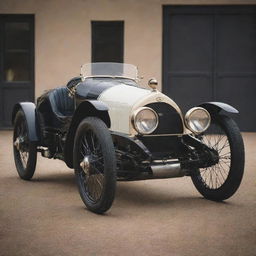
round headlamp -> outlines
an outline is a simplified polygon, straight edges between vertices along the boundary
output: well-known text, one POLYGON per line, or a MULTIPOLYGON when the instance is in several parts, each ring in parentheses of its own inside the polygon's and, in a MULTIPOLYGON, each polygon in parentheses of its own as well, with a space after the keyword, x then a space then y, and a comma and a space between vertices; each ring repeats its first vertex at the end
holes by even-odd
POLYGON ((141 107, 135 111, 132 117, 132 122, 136 131, 141 134, 149 134, 151 133, 157 128, 158 124, 158 116, 154 110, 148 107, 141 107))
POLYGON ((194 133, 201 133, 205 131, 209 126, 211 121, 211 118, 209 113, 206 109, 199 107, 194 107, 187 111, 186 115, 185 116, 185 123, 188 129, 192 131, 194 133))

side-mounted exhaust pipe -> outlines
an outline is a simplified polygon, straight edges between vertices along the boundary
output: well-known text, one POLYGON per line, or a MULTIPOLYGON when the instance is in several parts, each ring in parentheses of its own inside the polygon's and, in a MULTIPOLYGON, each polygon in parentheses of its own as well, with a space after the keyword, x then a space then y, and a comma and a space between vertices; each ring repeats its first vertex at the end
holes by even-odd
POLYGON ((161 160, 155 160, 150 166, 150 170, 147 172, 143 172, 138 176, 126 179, 122 179, 122 180, 131 181, 141 180, 154 179, 160 179, 171 178, 182 177, 189 174, 190 173, 188 169, 182 168, 180 162, 176 161, 169 161, 165 162, 161 160))
POLYGON ((185 176, 188 172, 186 169, 181 168, 181 167, 180 163, 175 162, 175 163, 157 164, 155 164, 151 165, 152 175, 152 179, 170 178, 181 177, 185 176))
POLYGON ((144 172, 140 174, 142 175, 136 176, 137 177, 126 179, 130 181, 139 180, 158 179, 162 179, 175 178, 182 177, 189 174, 189 172, 188 170, 181 167, 180 163, 176 161, 169 162, 163 163, 165 162, 158 160, 160 161, 154 161, 150 167, 151 171, 152 172, 144 172))

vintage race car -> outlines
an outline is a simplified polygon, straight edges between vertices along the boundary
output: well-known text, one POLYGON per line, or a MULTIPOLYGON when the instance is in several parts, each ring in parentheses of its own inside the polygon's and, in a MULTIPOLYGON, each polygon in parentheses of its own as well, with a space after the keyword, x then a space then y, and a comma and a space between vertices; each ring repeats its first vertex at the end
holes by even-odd
POLYGON ((134 180, 168 178, 190 176, 197 190, 207 199, 218 201, 224 200, 232 196, 238 188, 241 182, 244 170, 244 145, 239 129, 228 113, 239 113, 236 109, 224 103, 216 102, 203 103, 190 109, 184 116, 179 107, 173 100, 156 89, 157 83, 156 79, 149 79, 149 89, 140 86, 136 67, 130 64, 110 63, 92 63, 81 66, 81 75, 70 80, 66 86, 47 91, 37 99, 37 104, 26 102, 16 104, 13 110, 12 119, 14 126, 13 144, 15 164, 19 175, 22 179, 28 180, 32 178, 36 167, 37 152, 41 152, 43 157, 63 160, 69 168, 74 168, 80 195, 87 208, 95 213, 103 213, 110 208, 114 200, 117 180, 134 180))

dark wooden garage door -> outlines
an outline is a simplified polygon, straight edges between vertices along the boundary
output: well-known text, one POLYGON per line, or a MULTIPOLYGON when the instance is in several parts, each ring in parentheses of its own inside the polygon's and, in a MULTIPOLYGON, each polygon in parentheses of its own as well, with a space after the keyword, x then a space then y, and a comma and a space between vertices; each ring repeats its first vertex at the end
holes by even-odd
POLYGON ((240 115, 235 118, 242 131, 256 131, 256 6, 213 6, 202 7, 190 6, 182 6, 170 7, 164 7, 163 18, 165 19, 163 24, 164 28, 163 38, 164 42, 163 57, 163 91, 177 102, 184 111, 190 107, 206 101, 222 101, 231 104, 240 111, 240 115))
POLYGON ((34 101, 34 15, 0 15, 0 128, 7 128, 11 127, 11 114, 14 104, 21 101, 34 101))

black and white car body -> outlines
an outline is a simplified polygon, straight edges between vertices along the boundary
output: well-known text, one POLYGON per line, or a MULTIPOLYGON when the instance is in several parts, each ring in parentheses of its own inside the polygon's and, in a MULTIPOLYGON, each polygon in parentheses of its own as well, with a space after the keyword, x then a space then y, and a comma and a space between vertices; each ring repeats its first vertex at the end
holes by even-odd
POLYGON ((16 104, 13 111, 14 134, 13 139, 15 164, 20 177, 28 180, 32 178, 36 166, 37 152, 41 152, 43 157, 60 159, 64 161, 68 167, 75 169, 80 195, 87 208, 94 212, 101 213, 106 211, 111 207, 115 194, 116 180, 134 180, 191 176, 193 182, 199 192, 206 198, 217 201, 224 200, 233 195, 238 188, 242 179, 244 167, 244 149, 242 137, 235 122, 229 117, 228 113, 239 113, 236 109, 224 103, 216 102, 210 102, 201 104, 192 108, 184 116, 176 103, 170 98, 156 89, 156 79, 149 80, 149 89, 139 87, 137 69, 134 65, 115 63, 93 63, 83 65, 81 69, 81 76, 71 79, 66 86, 47 91, 37 99, 37 104, 25 102, 16 104))

